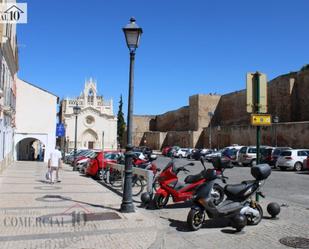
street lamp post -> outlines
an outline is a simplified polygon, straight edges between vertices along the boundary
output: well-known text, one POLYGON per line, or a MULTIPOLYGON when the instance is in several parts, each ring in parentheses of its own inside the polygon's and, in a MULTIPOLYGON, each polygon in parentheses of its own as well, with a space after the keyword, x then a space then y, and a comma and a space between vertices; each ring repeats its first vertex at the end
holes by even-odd
POLYGON ((123 31, 125 35, 127 45, 129 49, 130 53, 130 61, 129 84, 128 111, 127 118, 127 142, 125 158, 125 171, 124 182, 123 197, 121 207, 121 212, 129 213, 134 211, 134 207, 132 199, 132 155, 133 157, 132 151, 133 147, 132 140, 132 131, 133 123, 132 125, 133 117, 133 94, 134 89, 133 85, 134 81, 134 69, 135 53, 137 46, 138 48, 140 38, 143 31, 140 27, 138 27, 135 21, 135 18, 132 17, 129 24, 127 24, 123 31))
POLYGON ((81 109, 78 105, 77 102, 76 104, 73 108, 73 112, 75 116, 75 133, 74 150, 74 160, 73 171, 76 171, 76 164, 75 159, 76 161, 77 144, 77 124, 78 116, 80 113, 81 109))
POLYGON ((218 127, 217 125, 217 143, 218 151, 220 148, 220 139, 219 134, 221 130, 220 124, 218 127))
POLYGON ((275 147, 277 147, 277 125, 279 121, 279 117, 276 115, 275 117, 274 115, 273 122, 275 125, 274 129, 275 127, 275 147))
POLYGON ((211 122, 213 115, 214 117, 214 113, 212 112, 208 112, 208 116, 210 117, 209 128, 210 128, 209 131, 209 149, 212 149, 212 140, 211 142, 212 138, 211 122))

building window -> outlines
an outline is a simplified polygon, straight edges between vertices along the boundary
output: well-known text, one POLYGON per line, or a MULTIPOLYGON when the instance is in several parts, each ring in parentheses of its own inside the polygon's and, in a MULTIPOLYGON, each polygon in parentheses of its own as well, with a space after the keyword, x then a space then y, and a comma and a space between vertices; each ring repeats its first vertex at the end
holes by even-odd
POLYGON ((94 93, 92 89, 90 89, 88 93, 88 103, 89 105, 93 105, 94 103, 94 93))

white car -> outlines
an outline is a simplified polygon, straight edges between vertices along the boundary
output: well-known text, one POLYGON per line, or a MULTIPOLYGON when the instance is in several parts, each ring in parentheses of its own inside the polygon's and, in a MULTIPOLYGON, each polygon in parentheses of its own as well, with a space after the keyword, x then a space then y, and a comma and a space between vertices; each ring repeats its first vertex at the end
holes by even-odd
POLYGON ((176 151, 175 156, 176 157, 183 158, 187 156, 187 154, 189 151, 189 149, 185 148, 180 148, 176 151))
POLYGON ((276 166, 280 168, 280 170, 293 169, 296 171, 304 170, 303 169, 303 163, 309 154, 309 149, 293 149, 289 150, 286 150, 281 152, 276 163, 276 166))

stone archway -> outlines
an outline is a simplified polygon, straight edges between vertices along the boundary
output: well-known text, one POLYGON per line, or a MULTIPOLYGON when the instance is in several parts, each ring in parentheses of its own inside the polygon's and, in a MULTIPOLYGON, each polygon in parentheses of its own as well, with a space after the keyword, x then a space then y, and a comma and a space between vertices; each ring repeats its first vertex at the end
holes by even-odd
POLYGON ((44 161, 45 149, 45 145, 43 142, 36 138, 31 137, 27 137, 19 141, 16 145, 16 160, 21 161, 44 161))
POLYGON ((98 139, 98 135, 97 134, 94 130, 90 129, 88 129, 84 131, 81 138, 82 144, 82 146, 89 149, 93 149, 97 148, 98 139))

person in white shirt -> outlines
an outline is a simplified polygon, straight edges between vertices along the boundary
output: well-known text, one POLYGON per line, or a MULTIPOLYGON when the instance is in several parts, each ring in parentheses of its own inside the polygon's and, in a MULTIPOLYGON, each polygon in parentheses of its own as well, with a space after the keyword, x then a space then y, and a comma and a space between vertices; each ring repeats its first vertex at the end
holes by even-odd
POLYGON ((56 146, 55 150, 51 152, 49 162, 48 161, 48 166, 50 169, 50 183, 54 183, 54 170, 56 173, 56 180, 59 181, 59 177, 58 173, 59 169, 62 165, 60 164, 62 164, 61 160, 62 156, 58 146, 56 146))

